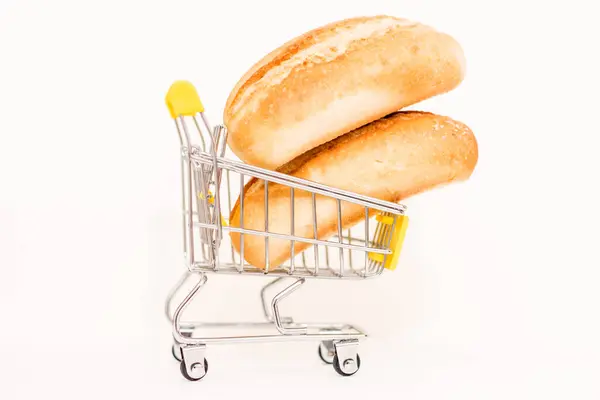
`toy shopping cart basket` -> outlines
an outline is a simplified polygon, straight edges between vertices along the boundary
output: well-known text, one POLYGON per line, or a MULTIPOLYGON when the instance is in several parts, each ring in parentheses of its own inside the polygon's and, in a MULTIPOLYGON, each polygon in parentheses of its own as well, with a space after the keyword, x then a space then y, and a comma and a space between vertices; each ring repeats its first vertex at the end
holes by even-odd
POLYGON ((351 325, 300 324, 280 315, 279 305, 282 300, 305 283, 307 279, 364 279, 380 275, 386 269, 395 269, 408 222, 403 205, 382 201, 308 181, 225 158, 227 131, 223 125, 211 127, 204 113, 204 108, 193 85, 185 81, 178 81, 171 86, 166 97, 167 106, 176 125, 181 147, 181 163, 184 258, 187 267, 184 274, 167 298, 165 312, 172 325, 174 341, 172 349, 173 355, 180 363, 181 372, 186 379, 194 381, 203 378, 207 374, 206 346, 214 344, 265 341, 310 340, 320 341, 318 354, 324 362, 331 364, 340 375, 349 376, 357 372, 360 366, 358 351, 359 339, 367 337, 363 331, 351 325), (250 323, 213 323, 182 321, 182 314, 206 282, 209 273, 251 276, 276 277, 260 291, 266 322, 250 323), (262 180, 264 184, 265 228, 269 228, 269 184, 285 186, 290 192, 290 214, 291 228, 289 234, 244 229, 244 188, 249 179, 262 180), (301 192, 312 196, 312 215, 314 236, 310 238, 294 234, 294 194, 301 192), (335 201, 337 205, 337 235, 325 239, 317 237, 317 198, 335 201), (244 238, 263 238, 266 265, 259 267, 247 263, 245 255, 244 238), (289 240, 291 257, 280 265, 269 265, 269 239, 289 240), (350 229, 342 230, 342 212, 344 203, 364 208, 364 220, 350 229), (228 224, 232 203, 239 196, 240 227, 235 227, 228 224), (206 336, 211 328, 226 329, 232 335, 206 336), (267 290, 280 284, 282 289, 267 302, 267 290), (239 252, 235 249, 230 236, 231 232, 238 234, 240 241, 239 252), (252 335, 247 332, 256 328, 264 329, 265 333, 252 335), (177 303, 174 297, 181 292, 186 295, 177 303), (304 247, 304 251, 294 251, 298 243, 304 247), (193 283, 187 291, 182 290, 186 283, 193 283))

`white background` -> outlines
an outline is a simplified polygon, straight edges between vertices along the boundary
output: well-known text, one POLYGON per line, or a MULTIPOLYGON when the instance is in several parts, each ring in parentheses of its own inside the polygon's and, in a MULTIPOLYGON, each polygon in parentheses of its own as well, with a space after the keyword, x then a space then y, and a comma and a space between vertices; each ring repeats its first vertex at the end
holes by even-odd
MULTIPOLYGON (((600 397, 600 286, 598 191, 598 42, 600 32, 592 2, 506 1, 240 1, 0 1, 0 399, 37 398, 240 398, 257 394, 263 398, 366 398, 370 396, 412 399, 592 399, 600 397), (411 107, 451 116, 471 126, 478 140, 481 158, 471 180, 409 199, 411 222, 400 269, 369 282, 310 282, 284 306, 299 319, 354 322, 367 329, 371 337, 361 345, 362 367, 356 376, 345 380, 319 363, 314 342, 211 347, 208 354, 210 372, 202 382, 185 382, 170 354, 170 329, 162 314, 163 300, 181 272, 177 136, 162 99, 174 79, 190 79, 198 87, 211 121, 218 122, 229 91, 251 64, 285 41, 312 28, 346 17, 381 13, 416 19, 453 35, 464 47, 468 65, 467 79, 457 90, 411 107)), ((264 279, 212 277, 194 313, 206 319, 260 319, 257 291, 264 279)))

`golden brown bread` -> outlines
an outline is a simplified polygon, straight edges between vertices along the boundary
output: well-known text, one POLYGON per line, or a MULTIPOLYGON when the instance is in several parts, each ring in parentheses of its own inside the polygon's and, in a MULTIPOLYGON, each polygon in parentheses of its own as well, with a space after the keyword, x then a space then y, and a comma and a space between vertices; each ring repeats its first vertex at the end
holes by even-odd
POLYGON ((224 112, 224 122, 229 131, 228 144, 235 154, 244 162, 269 169, 275 169, 307 151, 336 137, 407 106, 451 90, 462 81, 465 71, 465 62, 462 48, 452 37, 419 23, 388 16, 355 18, 339 21, 311 31, 284 44, 255 64, 240 80, 230 94, 224 112))
MULTIPOLYGON (((306 153, 280 168, 278 172, 387 201, 395 202, 444 184, 467 179, 473 171, 478 159, 478 147, 474 135, 467 126, 450 118, 424 112, 407 111, 395 113, 353 131, 306 153)), ((269 232, 290 234, 291 221, 290 212, 291 203, 290 188, 269 182, 269 232)), ((264 185, 262 180, 253 179, 245 185, 243 228, 261 231, 265 230, 264 205, 264 185)), ((295 210, 294 235, 314 239, 311 193, 295 190, 295 210)), ((333 199, 317 196, 318 239, 325 239, 337 233, 337 202, 333 199)), ((256 235, 244 235, 244 258, 256 267, 265 268, 265 247, 264 238, 256 235)), ((269 243, 269 259, 271 268, 281 264, 291 257, 290 241, 270 238, 269 243)), ((343 229, 349 228, 364 219, 364 207, 342 202, 343 229)), ((231 213, 230 225, 240 228, 239 197, 231 213)), ((240 234, 231 231, 232 244, 240 252, 240 234)), ((296 254, 311 246, 297 241, 295 247, 296 254)))

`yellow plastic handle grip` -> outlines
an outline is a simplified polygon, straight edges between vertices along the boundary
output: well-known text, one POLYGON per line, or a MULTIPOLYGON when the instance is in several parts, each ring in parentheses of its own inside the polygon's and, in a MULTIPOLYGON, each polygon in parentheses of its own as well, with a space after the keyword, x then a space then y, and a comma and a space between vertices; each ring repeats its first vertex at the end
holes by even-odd
POLYGON ((177 81, 172 84, 167 93, 165 100, 171 116, 174 119, 180 116, 192 116, 204 111, 204 107, 193 84, 187 81, 177 81))
MULTIPOLYGON (((397 218, 396 223, 390 242, 390 249, 393 253, 389 255, 388 254, 384 267, 389 270, 395 270, 397 266, 409 221, 408 216, 404 215, 399 215, 397 218)), ((393 224, 394 217, 378 215, 376 218, 379 222, 390 225, 393 224)), ((376 253, 369 253, 369 258, 380 262, 384 262, 384 255, 376 253)))

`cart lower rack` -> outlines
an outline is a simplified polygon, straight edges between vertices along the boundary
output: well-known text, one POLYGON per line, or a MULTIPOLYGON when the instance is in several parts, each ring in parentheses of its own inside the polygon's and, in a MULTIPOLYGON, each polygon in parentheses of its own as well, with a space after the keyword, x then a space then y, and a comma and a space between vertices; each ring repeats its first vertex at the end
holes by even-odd
POLYGON ((167 298, 165 313, 172 326, 174 342, 172 349, 173 355, 180 363, 181 373, 186 379, 194 381, 203 378, 207 372, 206 349, 208 345, 268 341, 310 340, 319 341, 318 353, 323 361, 332 365, 339 374, 350 377, 360 369, 359 340, 366 337, 366 332, 354 326, 296 323, 293 319, 280 314, 279 305, 282 300, 301 287, 310 279, 364 279, 381 275, 385 269, 394 269, 397 264, 408 221, 405 206, 375 199, 249 165, 226 158, 227 130, 221 124, 212 128, 204 114, 204 108, 193 85, 185 81, 177 81, 170 88, 166 97, 166 102, 180 139, 182 203, 183 247, 186 270, 167 298), (209 323, 183 320, 182 314, 206 284, 210 273, 274 278, 262 288, 261 295, 265 321, 253 323, 209 323), (244 229, 244 188, 250 179, 262 180, 265 187, 265 231, 244 229), (291 233, 269 232, 268 184, 289 188, 292 201, 290 205, 291 233), (294 195, 301 192, 312 196, 313 237, 294 235, 294 195), (337 235, 324 239, 317 236, 318 217, 316 203, 317 197, 337 202, 337 235), (264 240, 266 267, 260 268, 249 264, 244 257, 244 238, 252 237, 264 240), (289 240, 292 257, 280 265, 269 265, 269 240, 289 240), (364 207, 364 221, 350 229, 342 229, 343 204, 364 207), (230 226, 228 222, 233 203, 238 197, 240 208, 240 226, 230 226), (230 236, 232 232, 240 235, 241 246, 237 252, 230 236), (207 331, 223 329, 229 334, 207 336, 207 331), (300 253, 294 250, 298 243, 308 244, 308 248, 300 253), (262 328, 270 333, 252 334, 248 332, 255 328, 262 328), (269 291, 277 287, 281 288, 269 301, 267 297, 269 291), (176 301, 177 294, 186 294, 182 300, 176 301), (183 289, 191 282, 191 289, 183 289))

